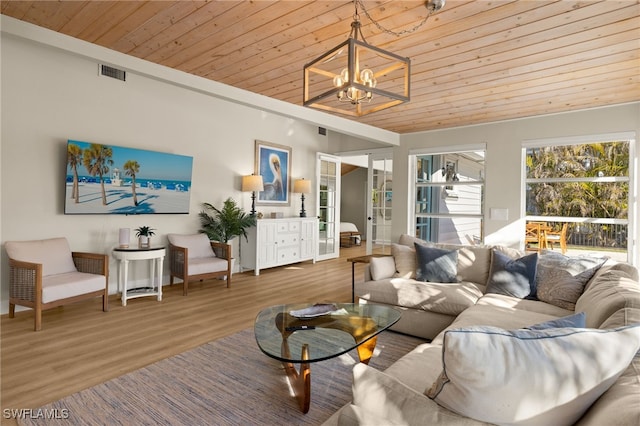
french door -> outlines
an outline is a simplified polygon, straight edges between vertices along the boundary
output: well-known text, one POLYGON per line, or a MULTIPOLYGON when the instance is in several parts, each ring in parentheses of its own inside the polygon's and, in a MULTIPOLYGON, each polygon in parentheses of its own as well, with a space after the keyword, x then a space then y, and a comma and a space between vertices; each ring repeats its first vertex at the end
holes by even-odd
POLYGON ((367 227, 366 254, 379 253, 389 253, 391 241, 392 207, 393 192, 392 171, 392 152, 369 153, 367 195, 367 227))
POLYGON ((318 234, 317 260, 323 260, 339 257, 339 234, 340 212, 340 171, 341 161, 339 157, 333 156, 328 154, 318 153, 317 158, 317 175, 316 179, 317 185, 317 209, 319 222, 318 227, 319 236, 318 234))

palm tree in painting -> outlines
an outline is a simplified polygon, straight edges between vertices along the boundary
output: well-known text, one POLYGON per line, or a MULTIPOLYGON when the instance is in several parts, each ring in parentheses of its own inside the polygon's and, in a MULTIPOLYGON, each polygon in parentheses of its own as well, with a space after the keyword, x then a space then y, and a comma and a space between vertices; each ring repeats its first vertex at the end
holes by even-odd
POLYGON ((112 148, 99 144, 91 144, 83 153, 83 163, 88 172, 92 176, 99 176, 100 180, 102 195, 102 204, 107 205, 103 176, 109 172, 109 166, 113 165, 112 154, 113 156, 112 148))
POLYGON ((73 182, 72 189, 71 198, 75 199, 75 203, 79 203, 79 196, 78 173, 77 168, 81 163, 83 151, 78 145, 69 143, 67 147, 68 148, 67 157, 67 162, 73 173, 73 182))
POLYGON ((134 160, 129 160, 125 162, 123 167, 127 176, 131 176, 132 180, 132 192, 134 205, 137 207, 138 203, 136 191, 136 174, 139 173, 140 167, 139 163, 134 160))

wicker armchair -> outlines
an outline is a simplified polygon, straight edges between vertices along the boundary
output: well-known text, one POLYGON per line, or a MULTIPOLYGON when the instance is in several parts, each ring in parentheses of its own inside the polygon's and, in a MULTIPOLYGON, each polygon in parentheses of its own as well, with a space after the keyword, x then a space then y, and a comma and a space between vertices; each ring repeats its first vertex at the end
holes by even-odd
POLYGON ((108 255, 99 254, 72 252, 65 237, 43 240, 6 242, 5 246, 9 259, 9 317, 14 318, 16 304, 34 309, 34 331, 40 331, 42 324, 42 311, 89 298, 102 297, 103 311, 108 311, 108 255))
POLYGON ((188 295, 188 285, 190 281, 210 279, 214 278, 225 277, 227 289, 230 285, 232 268, 231 255, 231 246, 225 243, 211 242, 205 234, 182 235, 178 234, 169 234, 169 251, 170 285, 174 284, 174 278, 182 279, 183 283, 183 295, 188 295))

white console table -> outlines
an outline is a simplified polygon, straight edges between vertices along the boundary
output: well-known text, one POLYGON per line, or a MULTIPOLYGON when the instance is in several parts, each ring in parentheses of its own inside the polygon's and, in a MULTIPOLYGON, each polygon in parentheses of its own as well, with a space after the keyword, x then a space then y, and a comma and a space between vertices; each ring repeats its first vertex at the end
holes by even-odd
POLYGON ((118 278, 118 292, 121 292, 122 305, 126 306, 128 299, 147 296, 157 296, 158 301, 162 301, 162 289, 163 261, 166 251, 164 247, 154 247, 150 248, 114 248, 113 255, 118 262, 117 268, 118 278), (149 279, 149 286, 131 289, 128 288, 128 262, 137 260, 150 260, 149 279))
POLYGON ((257 219, 255 227, 248 228, 247 235, 247 240, 241 238, 241 265, 243 269, 254 269, 254 275, 259 275, 261 269, 291 264, 308 260, 316 261, 316 254, 318 227, 318 218, 291 218, 267 219, 257 219))

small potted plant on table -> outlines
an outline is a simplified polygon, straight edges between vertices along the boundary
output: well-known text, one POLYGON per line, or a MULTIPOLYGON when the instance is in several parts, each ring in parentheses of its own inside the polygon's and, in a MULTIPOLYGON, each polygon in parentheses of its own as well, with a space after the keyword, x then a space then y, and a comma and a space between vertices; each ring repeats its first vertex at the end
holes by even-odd
POLYGON ((138 238, 138 242, 139 248, 150 248, 150 237, 155 235, 155 229, 148 226, 141 226, 135 229, 136 235, 138 238))

